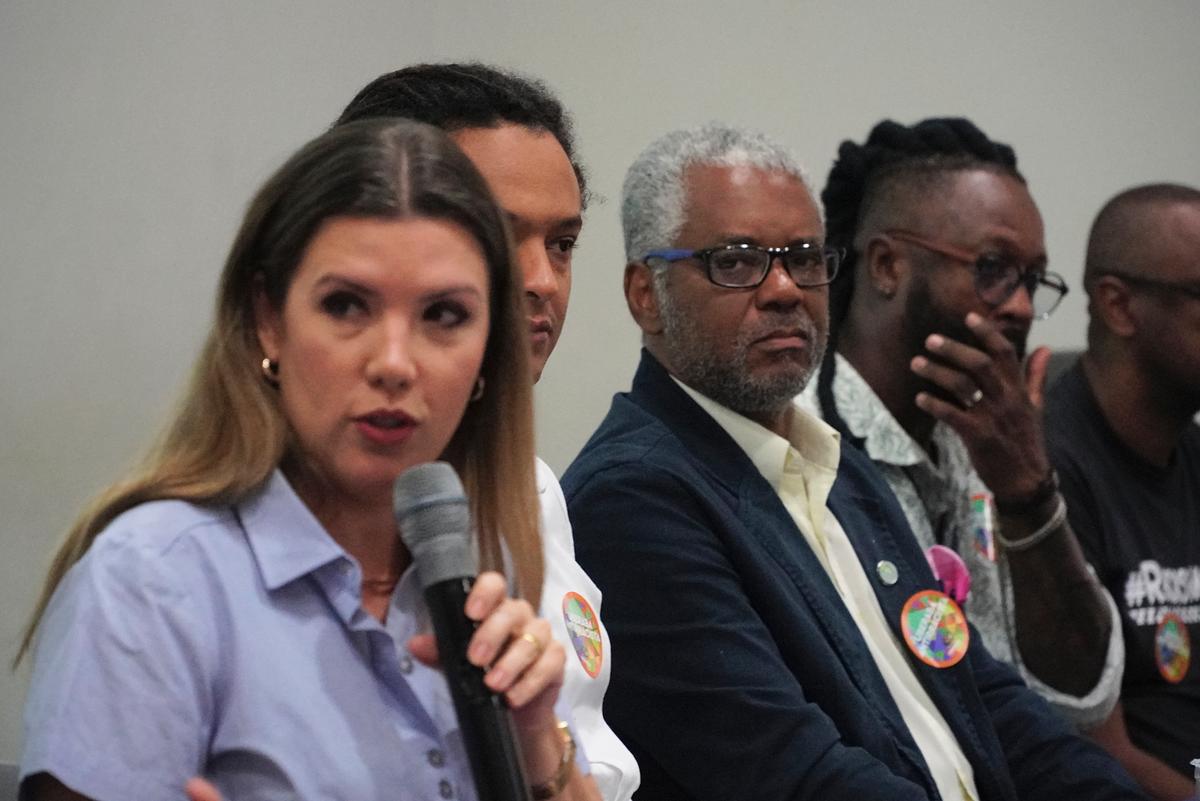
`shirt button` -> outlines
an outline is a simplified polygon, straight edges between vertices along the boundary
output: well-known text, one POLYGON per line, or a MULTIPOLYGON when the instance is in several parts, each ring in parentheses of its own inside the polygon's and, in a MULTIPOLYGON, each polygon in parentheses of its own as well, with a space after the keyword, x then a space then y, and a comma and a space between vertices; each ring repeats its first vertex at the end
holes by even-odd
POLYGON ((444 779, 439 782, 439 793, 442 798, 449 799, 454 796, 452 784, 447 780, 444 779))
POLYGON ((895 585, 898 580, 898 570, 896 566, 893 562, 886 560, 882 560, 877 563, 876 569, 878 577, 884 585, 889 586, 895 585))
POLYGON ((412 658, 406 654, 401 657, 399 664, 400 671, 404 674, 410 674, 414 667, 412 658))
POLYGON ((444 755, 440 750, 432 749, 427 752, 427 760, 432 767, 441 768, 445 763, 444 755))

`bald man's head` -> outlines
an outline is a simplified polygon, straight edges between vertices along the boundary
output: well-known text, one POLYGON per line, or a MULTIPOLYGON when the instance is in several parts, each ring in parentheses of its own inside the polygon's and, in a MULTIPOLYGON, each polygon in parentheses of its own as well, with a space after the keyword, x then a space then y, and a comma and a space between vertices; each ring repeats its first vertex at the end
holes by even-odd
POLYGON ((1184 185, 1161 183, 1142 186, 1124 191, 1114 197, 1101 209, 1091 228, 1085 265, 1084 284, 1089 291, 1099 277, 1106 274, 1127 275, 1136 278, 1167 279, 1155 270, 1164 248, 1169 247, 1171 216, 1166 213, 1171 207, 1182 205, 1200 206, 1200 191, 1184 185))
POLYGON ((1112 385, 1143 393, 1138 402, 1159 408, 1172 407, 1185 421, 1200 408, 1200 190, 1173 184, 1153 184, 1124 191, 1106 204, 1094 222, 1089 240, 1084 282, 1089 296, 1088 348, 1093 370, 1106 370, 1112 385))

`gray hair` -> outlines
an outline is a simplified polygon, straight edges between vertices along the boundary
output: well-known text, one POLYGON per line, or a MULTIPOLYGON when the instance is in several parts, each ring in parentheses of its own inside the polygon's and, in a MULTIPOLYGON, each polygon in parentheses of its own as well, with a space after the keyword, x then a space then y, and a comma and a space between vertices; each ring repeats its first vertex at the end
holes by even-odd
POLYGON ((761 133, 717 123, 667 133, 650 144, 637 158, 627 172, 622 191, 622 221, 627 261, 639 261, 648 251, 669 246, 683 226, 685 192, 684 177, 687 168, 694 165, 751 166, 770 171, 782 171, 795 177, 803 183, 823 217, 819 198, 807 174, 788 149, 761 133))

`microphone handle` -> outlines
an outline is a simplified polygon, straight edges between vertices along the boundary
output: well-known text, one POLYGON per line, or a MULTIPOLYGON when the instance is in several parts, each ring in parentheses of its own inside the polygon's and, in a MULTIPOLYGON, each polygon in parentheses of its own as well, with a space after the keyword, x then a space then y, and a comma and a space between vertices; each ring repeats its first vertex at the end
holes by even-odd
POLYGON ((431 584, 424 592, 438 646, 441 665, 450 690, 466 751, 470 763, 479 801, 531 801, 520 749, 510 711, 502 697, 492 692, 484 683, 484 671, 466 659, 467 646, 477 626, 464 612, 467 597, 473 584, 473 578, 463 577, 431 584))

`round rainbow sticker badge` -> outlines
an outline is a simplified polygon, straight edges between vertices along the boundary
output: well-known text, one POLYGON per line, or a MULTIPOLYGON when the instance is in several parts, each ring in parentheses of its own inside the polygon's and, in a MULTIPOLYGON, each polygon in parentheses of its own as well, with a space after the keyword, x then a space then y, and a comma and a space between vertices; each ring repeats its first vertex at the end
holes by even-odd
POLYGON ((938 668, 949 668, 961 661, 967 652, 970 638, 966 618, 958 604, 946 594, 936 590, 926 589, 916 593, 907 600, 901 612, 901 629, 906 643, 915 656, 927 665, 938 668))
POLYGON ((603 646, 598 619, 593 609, 584 597, 574 592, 568 592, 563 596, 562 609, 565 624, 573 646, 583 668, 590 678, 596 678, 600 671, 603 663, 603 646))
POLYGON ((1154 647, 1156 663, 1160 673, 1165 680, 1173 684, 1181 682, 1187 673, 1190 665, 1190 640, 1188 631, 1182 619, 1176 613, 1167 613, 1160 622, 1156 630, 1154 647))

